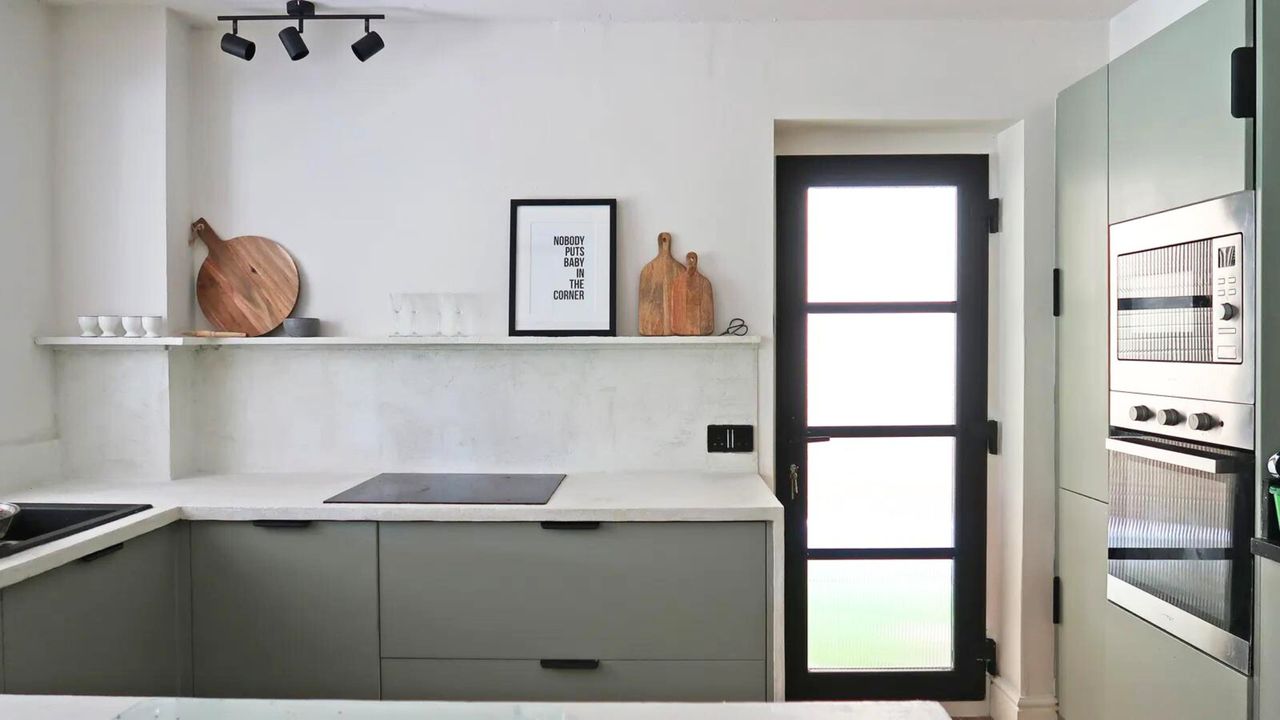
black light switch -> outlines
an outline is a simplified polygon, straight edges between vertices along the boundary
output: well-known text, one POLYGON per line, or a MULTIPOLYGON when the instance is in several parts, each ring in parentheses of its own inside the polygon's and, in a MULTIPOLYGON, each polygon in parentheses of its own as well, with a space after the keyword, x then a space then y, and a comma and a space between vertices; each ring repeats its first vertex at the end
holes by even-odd
POLYGON ((754 427, 750 425, 709 425, 707 435, 707 452, 712 453, 748 453, 754 451, 754 427))

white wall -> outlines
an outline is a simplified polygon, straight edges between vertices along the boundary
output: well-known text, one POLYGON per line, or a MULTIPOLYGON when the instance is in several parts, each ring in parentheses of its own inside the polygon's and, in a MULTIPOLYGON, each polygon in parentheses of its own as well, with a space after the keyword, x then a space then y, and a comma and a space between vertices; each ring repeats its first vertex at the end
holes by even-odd
POLYGON ((1105 23, 949 22, 626 24, 433 22, 381 26, 388 49, 361 65, 347 48, 359 28, 316 23, 306 31, 311 57, 291 64, 270 31, 241 28, 261 46, 249 64, 218 51, 219 29, 195 34, 192 57, 192 207, 225 237, 259 233, 283 243, 297 258, 305 283, 298 314, 320 316, 333 334, 384 334, 390 329, 388 292, 429 290, 481 292, 489 299, 485 331, 505 333, 509 199, 519 197, 616 197, 620 199, 619 326, 623 335, 636 333, 636 279, 662 230, 674 233, 677 253, 695 249, 716 290, 717 324, 742 316, 766 341, 760 367, 761 471, 772 477, 773 163, 774 119, 935 120, 1018 117, 1102 63, 1106 54, 1105 23))
POLYGON ((58 7, 54 11, 55 97, 51 115, 44 119, 54 127, 54 278, 57 295, 52 326, 62 332, 72 332, 77 314, 165 314, 167 281, 166 242, 166 11, 161 8, 58 7))
POLYGON ((31 338, 48 326, 54 296, 49 283, 51 268, 51 202, 52 188, 50 116, 51 90, 50 18, 45 7, 35 0, 8 0, 0 4, 0 120, 0 232, 0 330, 0 460, 0 484, 22 476, 49 472, 54 468, 40 467, 57 455, 40 450, 55 437, 51 358, 32 344, 31 338))
POLYGON ((1127 52, 1142 42, 1198 7, 1204 4, 1207 0, 1138 0, 1134 4, 1111 19, 1109 31, 1109 58, 1113 60, 1127 52))

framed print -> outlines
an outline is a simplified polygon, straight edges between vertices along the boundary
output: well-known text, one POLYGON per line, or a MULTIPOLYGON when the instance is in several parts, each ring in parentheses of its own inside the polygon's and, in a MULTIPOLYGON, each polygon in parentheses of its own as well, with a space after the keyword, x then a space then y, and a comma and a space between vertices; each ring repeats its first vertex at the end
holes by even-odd
POLYGON ((617 201, 612 199, 584 200, 513 200, 511 204, 511 235, 509 309, 509 335, 514 336, 616 336, 616 227, 617 201))

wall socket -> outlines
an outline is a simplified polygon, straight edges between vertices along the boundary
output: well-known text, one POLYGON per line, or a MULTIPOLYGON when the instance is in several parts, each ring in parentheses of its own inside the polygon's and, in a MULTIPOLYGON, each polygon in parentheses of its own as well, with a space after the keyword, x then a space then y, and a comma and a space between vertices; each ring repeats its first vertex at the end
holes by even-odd
POLYGON ((750 425, 709 425, 707 429, 707 452, 712 453, 749 453, 754 451, 754 427, 750 425))

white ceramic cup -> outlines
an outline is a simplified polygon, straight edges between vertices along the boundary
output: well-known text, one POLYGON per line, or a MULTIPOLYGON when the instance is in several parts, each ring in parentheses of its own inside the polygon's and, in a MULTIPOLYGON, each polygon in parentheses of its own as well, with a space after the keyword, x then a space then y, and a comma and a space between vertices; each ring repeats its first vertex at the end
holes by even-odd
POLYGON ((113 338, 114 337, 120 337, 123 331, 121 317, 112 315, 99 315, 97 319, 101 330, 101 337, 113 338))
POLYGON ((142 316, 142 322, 143 328, 145 332, 144 337, 149 338, 157 338, 162 336, 163 328, 163 320, 161 316, 142 316))
POLYGON ((142 337, 144 333, 142 316, 123 316, 122 323, 125 333, 125 338, 138 338, 142 337))
POLYGON ((78 316, 77 321, 81 331, 80 337, 98 337, 101 333, 97 316, 78 316))

